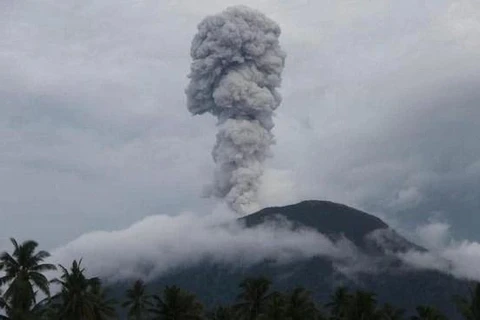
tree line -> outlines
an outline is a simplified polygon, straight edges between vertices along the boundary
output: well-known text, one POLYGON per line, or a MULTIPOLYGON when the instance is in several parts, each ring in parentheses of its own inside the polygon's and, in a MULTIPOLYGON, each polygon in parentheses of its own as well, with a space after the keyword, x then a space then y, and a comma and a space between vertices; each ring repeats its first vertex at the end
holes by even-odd
MULTIPOLYGON (((123 309, 127 319, 138 320, 321 320, 440 320, 447 319, 442 313, 430 306, 417 306, 415 315, 407 317, 405 311, 389 304, 378 304, 374 293, 359 290, 351 292, 345 287, 338 287, 326 304, 318 304, 312 297, 310 292, 300 287, 287 292, 272 291, 270 280, 264 277, 248 278, 239 283, 239 294, 236 301, 232 305, 215 307, 207 310, 194 294, 175 286, 167 286, 157 294, 150 294, 143 280, 136 280, 126 292, 122 301, 117 301, 108 297, 107 292, 99 278, 95 277, 87 277, 81 261, 73 261, 69 267, 44 263, 50 255, 47 251, 37 250, 38 244, 30 239, 20 244, 12 238, 13 252, 0 253, 0 319, 11 320, 90 320, 119 319, 117 311, 123 309), (44 272, 58 270, 62 273, 59 278, 48 280, 44 272), (58 293, 51 294, 50 285, 58 285, 58 293), (46 297, 38 301, 41 292, 46 297)), ((469 297, 456 297, 455 302, 459 312, 465 320, 480 320, 480 284, 475 284, 469 297)))

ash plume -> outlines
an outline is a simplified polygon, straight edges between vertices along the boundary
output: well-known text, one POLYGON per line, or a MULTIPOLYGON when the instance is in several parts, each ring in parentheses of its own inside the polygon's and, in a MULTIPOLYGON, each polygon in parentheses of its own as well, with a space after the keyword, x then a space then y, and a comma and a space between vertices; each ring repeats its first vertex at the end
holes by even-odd
POLYGON ((229 7, 222 13, 206 17, 198 26, 198 32, 193 39, 191 49, 192 64, 189 76, 190 82, 186 90, 188 110, 194 115, 210 113, 218 118, 216 142, 212 155, 216 166, 213 185, 207 191, 209 195, 225 199, 230 208, 239 213, 245 213, 255 207, 264 160, 270 155, 270 146, 275 142, 271 131, 274 125, 272 119, 273 113, 281 101, 281 96, 276 90, 280 85, 286 55, 279 45, 280 26, 262 13, 244 6, 229 7))

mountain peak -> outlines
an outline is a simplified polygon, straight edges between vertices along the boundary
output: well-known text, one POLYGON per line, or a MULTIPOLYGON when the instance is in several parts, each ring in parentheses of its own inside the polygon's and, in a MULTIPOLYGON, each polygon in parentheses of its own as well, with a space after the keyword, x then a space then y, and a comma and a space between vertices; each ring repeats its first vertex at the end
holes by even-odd
POLYGON ((309 200, 286 206, 266 208, 239 219, 247 227, 254 227, 275 219, 279 216, 291 222, 292 228, 308 227, 334 239, 342 236, 352 241, 359 250, 360 260, 351 263, 366 264, 374 269, 372 273, 367 271, 349 274, 348 268, 343 268, 329 257, 319 256, 296 260, 280 264, 268 259, 252 265, 240 263, 239 265, 226 264, 206 258, 198 263, 175 269, 149 282, 158 291, 166 285, 176 284, 201 296, 206 304, 210 306, 233 301, 238 292, 233 289, 246 277, 268 276, 279 290, 290 290, 299 286, 304 287, 311 292, 318 301, 327 302, 334 289, 340 284, 348 287, 377 292, 379 301, 389 301, 411 312, 419 304, 440 306, 450 315, 455 315, 454 309, 448 309, 452 294, 464 294, 466 290, 465 283, 438 272, 406 268, 396 256, 390 254, 411 249, 423 250, 399 235, 379 218, 348 206, 328 201, 309 200), (380 240, 382 246, 377 247, 376 240, 380 240))
POLYGON ((306 200, 296 204, 279 207, 273 207, 265 208, 253 214, 241 218, 245 223, 247 227, 258 225, 277 216, 282 216, 295 224, 307 227, 312 228, 325 235, 334 236, 342 235, 355 243, 359 244, 363 243, 365 236, 376 230, 383 229, 389 229, 388 225, 380 219, 365 212, 344 205, 329 201, 311 200, 306 200))

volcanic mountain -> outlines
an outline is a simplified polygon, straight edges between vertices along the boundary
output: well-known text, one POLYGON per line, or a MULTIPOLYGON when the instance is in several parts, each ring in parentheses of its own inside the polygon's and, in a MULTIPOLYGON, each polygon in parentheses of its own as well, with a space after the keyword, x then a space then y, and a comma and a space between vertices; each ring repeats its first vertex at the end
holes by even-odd
MULTIPOLYGON (((280 207, 270 207, 239 219, 248 229, 273 221, 288 221, 288 226, 293 229, 302 228, 314 229, 333 240, 343 239, 357 248, 357 259, 342 264, 325 257, 307 258, 280 264, 275 261, 264 261, 258 264, 232 268, 232 266, 223 265, 206 260, 196 265, 174 270, 155 279, 148 284, 151 291, 158 292, 166 285, 176 285, 194 292, 208 306, 233 302, 238 294, 238 284, 247 277, 263 275, 271 279, 275 289, 288 290, 299 286, 307 288, 319 302, 326 302, 337 286, 346 286, 352 289, 361 289, 375 292, 379 302, 387 302, 412 312, 417 305, 433 305, 448 315, 450 319, 458 319, 451 298, 457 294, 465 294, 469 288, 467 283, 440 272, 413 269, 403 264, 396 254, 410 250, 426 251, 424 249, 401 236, 380 219, 364 212, 344 205, 326 201, 304 201, 297 204, 280 207)), ((115 291, 121 295, 129 284, 122 283, 115 285, 115 291)))
POLYGON ((280 207, 269 207, 240 219, 245 222, 247 227, 254 227, 271 220, 280 219, 286 219, 292 223, 293 229, 303 227, 311 228, 322 234, 323 234, 334 240, 343 237, 349 240, 359 248, 371 254, 383 252, 382 248, 397 252, 406 251, 410 249, 425 250, 420 247, 415 245, 399 235, 380 219, 364 212, 341 204, 327 201, 319 201, 312 200, 301 202, 297 204, 280 207), (381 236, 383 241, 375 241, 375 235, 381 236))

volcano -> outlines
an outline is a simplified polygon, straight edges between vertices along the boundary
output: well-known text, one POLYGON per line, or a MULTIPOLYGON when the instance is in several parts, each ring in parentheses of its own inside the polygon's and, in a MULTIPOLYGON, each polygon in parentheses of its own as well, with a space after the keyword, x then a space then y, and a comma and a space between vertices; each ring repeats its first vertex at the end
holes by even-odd
MULTIPOLYGON (((265 276, 273 282, 273 289, 288 290, 301 286, 311 291, 314 298, 320 303, 324 303, 338 286, 345 286, 352 290, 359 289, 375 292, 380 303, 388 302, 412 313, 417 305, 432 305, 448 315, 450 319, 459 319, 451 299, 455 295, 465 295, 468 291, 468 283, 436 271, 412 269, 403 263, 395 254, 410 250, 427 251, 403 237, 380 219, 363 211, 333 202, 312 200, 281 207, 268 207, 238 220, 247 228, 251 228, 275 221, 287 221, 290 229, 304 228, 313 229, 334 240, 342 239, 352 244, 358 250, 358 259, 341 264, 326 257, 307 258, 280 264, 275 261, 266 260, 254 265, 237 266, 223 265, 206 259, 200 263, 173 270, 149 282, 149 291, 160 292, 165 285, 176 285, 193 292, 208 306, 233 302, 238 294, 238 284, 247 277, 258 276, 265 276)), ((117 283, 113 287, 119 298, 131 283, 117 283)))

